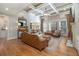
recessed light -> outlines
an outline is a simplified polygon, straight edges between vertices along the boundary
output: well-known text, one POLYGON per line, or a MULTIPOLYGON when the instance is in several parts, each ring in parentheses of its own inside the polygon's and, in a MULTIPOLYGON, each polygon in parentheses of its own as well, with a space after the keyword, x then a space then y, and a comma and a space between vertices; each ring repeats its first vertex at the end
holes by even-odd
POLYGON ((43 14, 46 15, 51 15, 49 14, 43 14))
POLYGON ((4 9, 7 11, 10 9, 6 8, 4 9))
POLYGON ((65 11, 66 11, 66 8, 62 9, 65 11))

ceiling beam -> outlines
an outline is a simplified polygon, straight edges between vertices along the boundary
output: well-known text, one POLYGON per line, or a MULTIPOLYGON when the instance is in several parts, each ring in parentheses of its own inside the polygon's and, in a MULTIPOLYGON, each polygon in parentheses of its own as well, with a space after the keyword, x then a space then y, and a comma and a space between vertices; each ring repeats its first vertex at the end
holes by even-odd
POLYGON ((28 6, 33 9, 36 9, 35 6, 34 6, 31 4, 28 5, 28 6))
POLYGON ((55 6, 50 3, 47 4, 58 14, 59 14, 59 13, 56 8, 55 6))
POLYGON ((41 10, 40 10, 31 4, 29 4, 29 7, 33 9, 32 10, 28 12, 36 11, 37 13, 41 13, 42 15, 43 11, 41 10))

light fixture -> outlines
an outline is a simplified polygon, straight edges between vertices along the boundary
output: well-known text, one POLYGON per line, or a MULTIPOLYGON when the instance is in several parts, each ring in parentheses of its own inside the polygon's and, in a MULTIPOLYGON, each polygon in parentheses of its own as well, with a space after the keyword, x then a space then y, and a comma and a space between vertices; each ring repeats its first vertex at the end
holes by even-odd
POLYGON ((8 30, 8 27, 6 25, 5 29, 8 30))
POLYGON ((8 9, 10 8, 5 8, 6 11, 10 10, 8 9))
POLYGON ((66 8, 63 8, 64 11, 66 11, 66 8))
POLYGON ((49 14, 43 14, 46 15, 51 15, 49 14))

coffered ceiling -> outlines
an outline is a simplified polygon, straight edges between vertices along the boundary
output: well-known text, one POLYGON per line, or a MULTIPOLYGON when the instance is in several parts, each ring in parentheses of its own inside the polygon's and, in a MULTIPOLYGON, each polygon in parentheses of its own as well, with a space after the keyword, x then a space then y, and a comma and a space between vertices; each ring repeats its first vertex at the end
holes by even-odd
POLYGON ((58 13, 62 12, 67 11, 72 7, 72 3, 34 3, 30 5, 29 6, 33 8, 29 8, 28 12, 26 7, 25 10, 27 12, 34 13, 32 14, 38 15, 49 14, 58 13), (37 5, 37 6, 36 7, 36 5, 37 5))
POLYGON ((9 15, 16 15, 21 12, 24 11, 28 13, 28 12, 31 13, 35 14, 36 15, 50 14, 57 13, 61 13, 59 12, 64 10, 65 11, 71 8, 72 4, 73 3, 0 3, 0 13, 6 14, 9 15))

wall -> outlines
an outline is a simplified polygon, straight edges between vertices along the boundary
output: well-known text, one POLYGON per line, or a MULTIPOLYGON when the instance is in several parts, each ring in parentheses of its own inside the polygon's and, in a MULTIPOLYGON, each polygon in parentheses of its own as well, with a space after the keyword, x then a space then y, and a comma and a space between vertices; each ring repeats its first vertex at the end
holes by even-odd
MULTIPOLYGON (((8 15, 1 13, 0 12, 0 16, 4 16, 4 19, 7 20, 2 22, 5 23, 7 28, 7 30, 5 31, 1 31, 0 33, 2 36, 3 37, 4 37, 8 40, 12 39, 16 39, 17 37, 17 29, 18 17, 15 15, 16 16, 12 15, 8 15), (3 34, 2 35, 2 33, 3 33, 3 34)), ((1 21, 0 19, 0 23, 1 25, 1 21)))
POLYGON ((9 32, 8 35, 8 39, 16 39, 17 37, 17 27, 18 17, 16 16, 9 16, 9 30, 8 28, 9 32))
POLYGON ((57 30, 55 29, 61 30, 61 22, 66 22, 66 26, 64 25, 66 28, 66 30, 62 30, 61 34, 62 32, 63 34, 61 35, 67 35, 68 33, 67 23, 67 19, 65 15, 66 13, 64 15, 63 13, 58 15, 45 16, 44 17, 45 19, 43 24, 44 30, 43 29, 44 32, 48 31, 57 30), (63 16, 61 15, 63 14, 63 16))
POLYGON ((31 13, 28 13, 27 16, 27 24, 29 27, 28 26, 29 31, 31 31, 30 28, 30 23, 32 22, 36 22, 40 23, 40 17, 35 15, 31 13))
POLYGON ((74 15, 75 15, 75 23, 72 24, 73 26, 72 26, 72 30, 73 30, 73 43, 74 43, 74 47, 76 47, 77 50, 78 50, 79 53, 79 4, 76 3, 76 4, 73 4, 73 8, 72 9, 74 9, 74 11, 71 12, 74 12, 74 15), (75 12, 74 11, 75 11, 75 12))
POLYGON ((8 20, 9 22, 8 17, 9 16, 1 15, 0 16, 0 38, 7 38, 8 36, 8 29, 7 31, 8 25, 8 20))

